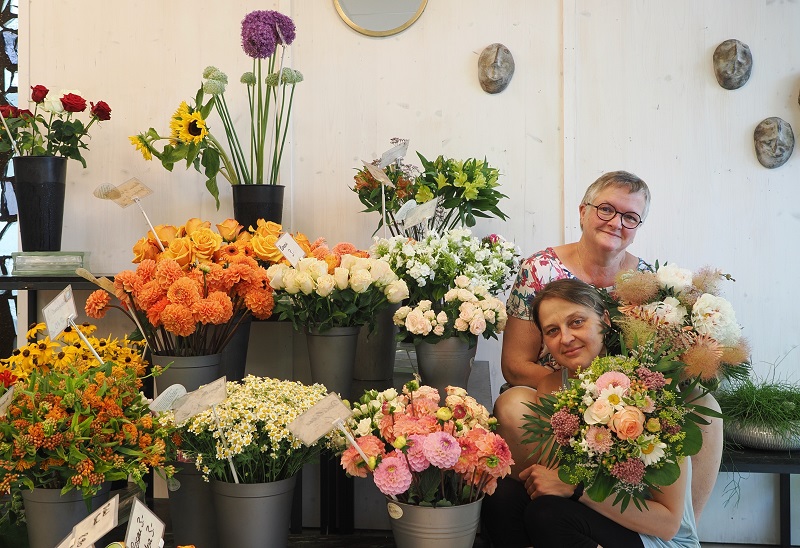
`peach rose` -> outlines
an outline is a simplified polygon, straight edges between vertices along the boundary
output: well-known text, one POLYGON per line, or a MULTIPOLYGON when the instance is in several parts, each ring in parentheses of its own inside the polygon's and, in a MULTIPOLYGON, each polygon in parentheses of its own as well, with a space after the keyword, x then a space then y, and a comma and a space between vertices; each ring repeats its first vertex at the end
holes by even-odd
POLYGON ((299 245, 306 255, 311 255, 311 245, 306 235, 298 232, 293 236, 298 245, 299 245))
POLYGON ((193 248, 190 239, 185 237, 183 238, 177 238, 172 240, 162 256, 165 259, 171 259, 178 263, 178 264, 184 271, 193 260, 193 248))
POLYGON ((218 231, 223 240, 227 242, 232 242, 238 239, 238 236, 244 227, 233 218, 229 218, 221 223, 216 225, 218 231))
POLYGON ((209 221, 204 221, 198 218, 190 218, 179 230, 178 237, 187 236, 191 236, 193 232, 201 228, 206 228, 210 229, 211 225, 209 221))
POLYGON ((202 226, 192 232, 189 236, 193 244, 195 257, 198 261, 207 262, 211 260, 215 252, 220 246, 222 242, 222 237, 218 234, 214 232, 209 228, 202 226))
POLYGON ((272 236, 279 237, 282 233, 282 227, 280 224, 270 221, 266 221, 263 219, 258 219, 256 228, 254 229, 250 227, 256 235, 261 236, 272 236))
POLYGON ((623 410, 618 412, 613 415, 609 423, 611 430, 615 432, 620 439, 624 440, 637 438, 643 432, 645 416, 636 406, 626 406, 623 410))
POLYGON ((432 328, 431 322, 424 318, 423 314, 418 310, 412 310, 405 319, 405 327, 410 333, 420 335, 426 335, 430 333, 432 328))
POLYGON ((166 248, 169 243, 177 237, 178 233, 178 229, 172 225, 158 225, 154 227, 155 234, 154 236, 153 231, 148 231, 147 236, 157 247, 157 241, 160 240, 164 246, 166 248))
POLYGON ((264 236, 258 235, 254 235, 251 241, 251 244, 256 257, 260 260, 273 263, 280 262, 283 257, 283 255, 277 247, 276 244, 278 237, 273 235, 268 235, 264 236))
POLYGON ((131 262, 139 264, 144 260, 149 259, 155 260, 160 252, 160 248, 148 239, 145 237, 136 242, 133 247, 134 258, 131 262))

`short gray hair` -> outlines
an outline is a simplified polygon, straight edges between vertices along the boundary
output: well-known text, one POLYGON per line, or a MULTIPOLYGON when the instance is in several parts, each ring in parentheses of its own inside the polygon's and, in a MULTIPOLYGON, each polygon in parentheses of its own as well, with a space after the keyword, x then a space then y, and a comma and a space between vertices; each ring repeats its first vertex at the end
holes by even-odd
POLYGON ((587 188, 581 203, 582 204, 594 203, 595 199, 600 192, 610 187, 622 188, 627 190, 629 194, 643 193, 645 200, 644 209, 641 214, 642 220, 646 219, 649 209, 651 197, 648 185, 640 178, 634 174, 626 171, 615 171, 606 173, 601 176, 587 188))

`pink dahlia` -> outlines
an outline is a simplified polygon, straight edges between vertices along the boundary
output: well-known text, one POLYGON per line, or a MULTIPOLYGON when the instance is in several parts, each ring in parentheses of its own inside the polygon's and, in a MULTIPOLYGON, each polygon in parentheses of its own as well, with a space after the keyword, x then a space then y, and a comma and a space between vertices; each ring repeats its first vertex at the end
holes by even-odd
POLYGON ((425 456, 423 450, 423 442, 426 436, 418 434, 413 434, 408 438, 409 448, 406 454, 410 468, 415 472, 421 472, 430 466, 430 461, 425 456))
MULTIPOLYGON (((342 455, 341 462, 343 469, 350 475, 364 478, 367 477, 368 467, 354 446, 349 446, 342 455)), ((378 457, 385 455, 385 446, 381 440, 372 434, 355 439, 357 444, 368 457, 378 457)))
POLYGON ((374 471, 373 477, 376 485, 381 492, 386 495, 398 495, 403 493, 409 489, 412 479, 412 475, 403 457, 392 452, 391 456, 384 458, 374 471))
POLYGON ((423 444, 423 451, 426 458, 435 466, 441 469, 448 469, 454 466, 458 460, 461 450, 457 440, 453 436, 446 432, 438 431, 440 432, 434 432, 425 437, 423 444))

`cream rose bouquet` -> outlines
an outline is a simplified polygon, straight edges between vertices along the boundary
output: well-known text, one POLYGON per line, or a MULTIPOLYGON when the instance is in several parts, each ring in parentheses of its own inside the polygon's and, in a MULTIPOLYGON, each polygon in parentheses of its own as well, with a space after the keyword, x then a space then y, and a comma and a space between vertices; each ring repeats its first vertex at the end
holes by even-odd
MULTIPOLYGON (((399 303, 408 297, 408 287, 392 270, 388 262, 381 260, 347 253, 340 255, 334 251, 320 258, 313 256, 301 259, 295 268, 282 263, 271 266, 266 273, 275 292, 275 311, 281 320, 290 320, 296 329, 303 327, 323 331, 335 327, 351 327, 374 324, 376 313, 388 305, 399 303)), ((332 249, 357 251, 350 244, 339 244, 332 249)))
POLYGON ((423 300, 413 306, 402 306, 395 313, 393 317, 394 324, 399 327, 398 340, 403 340, 411 335, 415 343, 424 342, 434 343, 452 337, 458 337, 467 342, 471 348, 476 345, 479 336, 486 338, 497 338, 497 334, 504 330, 507 320, 505 305, 502 301, 490 295, 486 289, 481 286, 471 286, 469 278, 463 275, 457 277, 454 282, 455 286, 446 292, 441 302, 433 302, 429 300, 423 300))
POLYGON ((740 377, 748 375, 749 346, 738 323, 731 303, 719 295, 719 285, 722 280, 732 278, 718 270, 706 267, 695 273, 674 264, 659 266, 657 261, 653 270, 623 272, 618 277, 609 302, 612 321, 621 330, 625 345, 629 348, 645 346, 651 351, 661 349, 663 353, 672 353, 686 365, 685 375, 690 378, 698 378, 702 383, 714 385, 721 377, 740 377))
POLYGON ((399 394, 394 388, 381 392, 369 390, 353 406, 353 414, 345 426, 353 433, 357 444, 368 458, 366 462, 354 446, 349 446, 341 434, 331 436, 331 443, 341 455, 341 465, 349 475, 365 478, 371 474, 376 485, 383 494, 409 504, 440 507, 467 504, 495 491, 498 479, 508 474, 513 461, 507 443, 494 432, 496 421, 485 408, 460 388, 448 387, 443 400, 436 389, 410 380, 399 394))
POLYGON ((533 444, 534 452, 540 454, 540 461, 549 466, 557 464, 561 480, 570 484, 584 483, 587 496, 599 503, 614 494, 614 504, 620 503, 623 512, 632 501, 637 508, 645 507, 648 490, 672 484, 680 475, 679 465, 684 458, 697 453, 702 445, 702 437, 697 421, 705 422, 696 416, 690 417, 696 408, 686 401, 689 391, 681 392, 676 389, 681 369, 679 362, 652 364, 641 363, 635 359, 621 356, 597 357, 587 369, 578 371, 577 378, 570 380, 569 386, 551 395, 543 396, 538 404, 528 404, 534 413, 526 417, 524 442, 533 444))

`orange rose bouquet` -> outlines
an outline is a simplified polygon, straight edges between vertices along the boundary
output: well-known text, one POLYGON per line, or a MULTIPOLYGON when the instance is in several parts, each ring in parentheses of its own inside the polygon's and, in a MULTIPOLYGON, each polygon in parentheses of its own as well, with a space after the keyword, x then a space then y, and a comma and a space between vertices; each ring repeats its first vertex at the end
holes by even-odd
MULTIPOLYGON (((266 269, 257 262, 250 241, 250 234, 231 218, 218 226, 216 233, 207 221, 192 219, 181 227, 161 225, 134 246, 136 269, 122 271, 115 277, 114 288, 123 310, 136 321, 153 352, 159 355, 186 356, 210 355, 221 352, 248 313, 262 320, 270 317, 274 306, 273 291, 269 284, 266 269)), ((102 318, 110 306, 111 296, 103 290, 98 290, 88 297, 85 310, 89 317, 102 318)))

